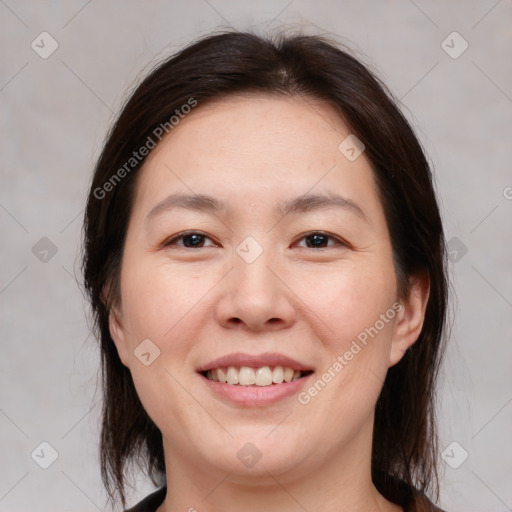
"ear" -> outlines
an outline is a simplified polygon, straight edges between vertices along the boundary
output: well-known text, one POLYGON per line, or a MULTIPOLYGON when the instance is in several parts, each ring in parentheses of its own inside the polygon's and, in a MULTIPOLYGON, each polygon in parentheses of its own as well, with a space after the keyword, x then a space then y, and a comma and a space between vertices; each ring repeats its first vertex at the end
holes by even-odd
POLYGON ((401 308, 398 313, 390 354, 389 367, 393 366, 401 360, 405 353, 417 340, 421 332, 424 321, 426 308, 428 301, 430 289, 430 281, 427 271, 409 278, 410 287, 408 297, 400 304, 401 308))
MULTIPOLYGON (((130 359, 128 356, 129 352, 128 347, 128 338, 126 330, 124 327, 121 309, 120 305, 117 300, 113 300, 109 312, 109 329, 111 337, 115 344, 120 358, 122 362, 125 366, 129 367, 128 362, 130 359)), ((108 286, 105 286, 103 293, 105 303, 107 303, 108 286)))

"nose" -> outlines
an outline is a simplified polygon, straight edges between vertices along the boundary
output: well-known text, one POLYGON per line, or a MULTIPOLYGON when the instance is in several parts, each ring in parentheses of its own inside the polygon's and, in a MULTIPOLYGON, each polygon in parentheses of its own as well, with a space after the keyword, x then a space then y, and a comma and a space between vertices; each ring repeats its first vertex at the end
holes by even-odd
POLYGON ((277 264, 272 265, 272 259, 264 253, 255 261, 249 264, 235 253, 233 260, 233 268, 222 282, 221 295, 216 308, 217 319, 220 325, 227 328, 235 328, 253 331, 274 331, 290 327, 295 321, 296 313, 293 303, 293 293, 287 285, 284 276, 279 273, 277 264))

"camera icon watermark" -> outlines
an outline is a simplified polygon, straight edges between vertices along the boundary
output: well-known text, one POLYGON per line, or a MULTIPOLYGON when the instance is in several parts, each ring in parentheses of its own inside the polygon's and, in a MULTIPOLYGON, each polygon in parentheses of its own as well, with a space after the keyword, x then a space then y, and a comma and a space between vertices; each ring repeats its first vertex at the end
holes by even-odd
POLYGON ((47 59, 57 50, 59 45, 57 41, 47 32, 43 31, 33 40, 31 44, 31 48, 43 59, 47 59))
POLYGON ((356 160, 365 150, 365 146, 363 142, 354 134, 350 134, 339 144, 338 149, 348 160, 352 162, 356 160))
POLYGON ((262 452, 252 443, 248 441, 237 453, 237 457, 246 467, 251 468, 262 458, 262 452))
POLYGON ((49 442, 43 441, 32 451, 31 456, 35 463, 43 469, 47 469, 58 459, 59 455, 57 451, 49 442))
POLYGON ((467 41, 457 32, 453 31, 443 40, 441 44, 441 48, 453 59, 457 59, 468 49, 469 45, 467 41))
POLYGON ((448 258, 451 262, 456 263, 462 259, 468 252, 468 248, 458 237, 454 236, 448 241, 447 246, 448 254, 448 258))
POLYGON ((469 454, 458 442, 454 441, 445 448, 441 454, 441 458, 453 469, 457 469, 469 458, 469 454))
POLYGON ((144 365, 149 366, 160 356, 161 352, 158 346, 153 342, 149 339, 145 339, 135 348, 134 353, 135 357, 144 365))
POLYGON ((57 253, 58 249, 56 245, 47 237, 42 237, 32 248, 32 253, 43 263, 47 263, 57 253))
POLYGON ((239 256, 248 264, 253 263, 263 252, 263 247, 252 236, 248 236, 237 246, 236 251, 239 256))

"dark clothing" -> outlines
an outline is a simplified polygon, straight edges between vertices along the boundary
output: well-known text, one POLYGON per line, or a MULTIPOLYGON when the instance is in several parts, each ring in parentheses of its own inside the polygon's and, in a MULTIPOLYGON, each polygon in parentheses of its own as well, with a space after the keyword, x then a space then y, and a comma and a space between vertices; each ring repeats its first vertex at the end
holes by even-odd
POLYGON ((153 493, 149 495, 136 505, 133 507, 124 512, 155 512, 159 506, 163 503, 166 495, 166 487, 162 487, 153 493))
MULTIPOLYGON (((166 495, 166 487, 163 487, 150 495, 133 507, 124 512, 156 512, 157 508, 163 503, 166 495)), ((434 505, 425 497, 421 495, 416 495, 409 500, 409 503, 398 503, 404 508, 404 512, 444 512, 434 505)))

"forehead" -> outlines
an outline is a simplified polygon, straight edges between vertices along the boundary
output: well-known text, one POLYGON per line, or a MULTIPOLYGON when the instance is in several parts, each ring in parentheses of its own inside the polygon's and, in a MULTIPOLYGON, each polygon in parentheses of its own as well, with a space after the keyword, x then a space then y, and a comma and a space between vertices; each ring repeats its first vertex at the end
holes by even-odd
POLYGON ((179 122, 157 147, 148 158, 148 165, 163 150, 180 149, 193 141, 196 155, 202 159, 209 155, 226 157, 230 154, 241 161, 245 153, 248 158, 257 154, 260 160, 264 160, 266 153, 270 157, 284 150, 288 151, 288 159, 292 160, 297 159, 314 146, 317 153, 316 158, 321 159, 326 151, 336 152, 340 137, 347 136, 351 131, 334 107, 315 98, 307 97, 294 97, 245 93, 218 98, 199 105, 188 114, 182 117, 179 122))
POLYGON ((314 98, 304 97, 264 96, 253 93, 226 97, 198 106, 181 120, 147 157, 138 179, 136 203, 160 200, 167 195, 178 191, 207 194, 218 197, 226 203, 243 201, 261 205, 261 199, 285 201, 287 195, 296 197, 311 192, 332 191, 361 197, 375 192, 372 169, 363 155, 351 162, 339 151, 339 144, 350 135, 350 129, 333 106, 314 98))

